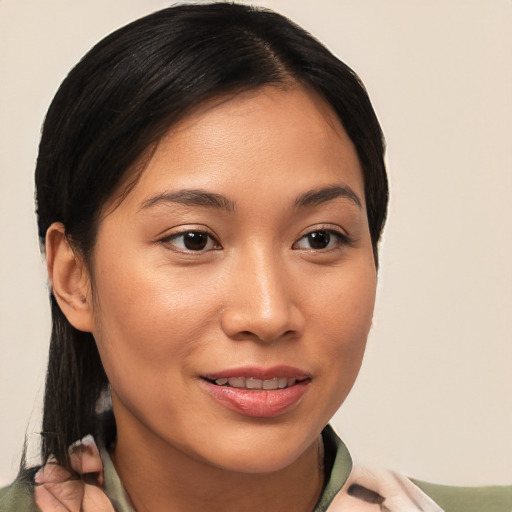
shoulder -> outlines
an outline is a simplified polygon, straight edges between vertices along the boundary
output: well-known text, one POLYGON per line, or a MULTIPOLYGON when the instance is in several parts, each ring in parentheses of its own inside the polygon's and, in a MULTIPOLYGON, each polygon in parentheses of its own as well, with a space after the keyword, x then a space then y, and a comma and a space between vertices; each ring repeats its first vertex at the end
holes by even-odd
POLYGON ((326 486, 314 512, 335 512, 374 511, 377 504, 383 510, 397 512, 411 511, 436 512, 512 512, 512 486, 461 487, 433 484, 411 479, 392 471, 352 463, 351 457, 343 443, 331 428, 327 427, 323 434, 325 448, 326 486))
POLYGON ((25 474, 21 475, 10 485, 0 489, 0 512, 38 512, 39 510, 34 501, 32 479, 33 473, 32 471, 25 474))
POLYGON ((413 480, 413 483, 429 496, 446 512, 512 512, 512 486, 463 487, 440 485, 413 480))
POLYGON ((502 486, 476 487, 458 487, 433 484, 412 480, 395 472, 355 465, 347 481, 326 510, 328 512, 347 512, 355 510, 369 512, 374 510, 375 505, 380 505, 382 511, 405 512, 512 512, 512 487, 502 486))

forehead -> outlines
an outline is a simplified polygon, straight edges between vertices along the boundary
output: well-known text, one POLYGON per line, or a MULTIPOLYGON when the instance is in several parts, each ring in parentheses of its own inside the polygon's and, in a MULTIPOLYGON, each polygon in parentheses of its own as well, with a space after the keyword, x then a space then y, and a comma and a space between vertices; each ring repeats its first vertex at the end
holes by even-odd
POLYGON ((296 85, 292 86, 268 86, 212 99, 198 106, 164 135, 148 159, 139 181, 126 198, 129 202, 138 201, 162 188, 181 189, 214 189, 224 194, 237 193, 242 188, 252 187, 254 193, 282 182, 282 192, 312 188, 340 181, 349 184, 364 201, 363 176, 355 148, 331 107, 314 91, 296 85))

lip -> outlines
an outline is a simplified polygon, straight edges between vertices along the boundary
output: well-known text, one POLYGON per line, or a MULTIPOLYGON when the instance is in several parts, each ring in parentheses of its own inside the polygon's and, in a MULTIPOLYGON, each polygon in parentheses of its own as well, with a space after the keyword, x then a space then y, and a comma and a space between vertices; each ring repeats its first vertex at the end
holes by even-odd
POLYGON ((266 368, 250 366, 246 367, 238 367, 204 375, 200 380, 203 387, 210 396, 219 404, 228 409, 241 415, 249 417, 268 418, 275 417, 291 411, 299 405, 311 381, 310 375, 305 371, 289 366, 277 366, 266 368), (222 378, 237 377, 245 377, 265 380, 280 377, 295 378, 299 380, 293 385, 284 389, 263 390, 258 389, 250 390, 216 385, 212 381, 222 378))
POLYGON ((299 380, 306 379, 310 377, 309 373, 303 370, 293 367, 285 365, 281 365, 265 368, 253 366, 238 367, 224 370, 217 372, 202 375, 203 378, 211 380, 216 380, 220 378, 239 377, 247 377, 265 380, 272 379, 277 377, 296 378, 299 380))

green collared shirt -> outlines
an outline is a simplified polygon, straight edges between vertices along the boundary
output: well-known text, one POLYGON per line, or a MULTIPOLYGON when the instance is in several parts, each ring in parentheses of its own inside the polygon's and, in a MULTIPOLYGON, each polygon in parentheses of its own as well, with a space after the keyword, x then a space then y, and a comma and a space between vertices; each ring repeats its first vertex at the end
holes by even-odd
MULTIPOLYGON (((512 512, 512 486, 463 487, 444 486, 415 481, 415 485, 431 498, 446 512, 512 512)), ((315 507, 313 512, 326 512, 332 501, 347 482, 352 470, 352 460, 346 447, 329 425, 324 429, 323 436, 325 451, 326 485, 315 507)), ((0 490, 0 512, 39 512, 33 497, 33 479, 34 471, 28 471, 25 475, 19 476, 13 484, 0 490)), ((112 503, 116 512, 135 512, 132 506, 107 450, 103 447, 100 451, 104 469, 104 490, 112 503)), ((370 489, 366 489, 367 494, 373 499, 379 495, 370 489)))

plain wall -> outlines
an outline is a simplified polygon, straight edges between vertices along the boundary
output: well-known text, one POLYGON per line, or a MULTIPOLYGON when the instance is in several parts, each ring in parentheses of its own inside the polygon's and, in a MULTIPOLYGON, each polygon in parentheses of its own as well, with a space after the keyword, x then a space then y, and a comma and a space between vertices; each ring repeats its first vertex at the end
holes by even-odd
MULTIPOLYGON (((272 7, 306 27, 360 74, 367 87, 387 138, 391 199, 388 224, 382 245, 377 308, 365 361, 354 391, 332 422, 357 458, 427 480, 453 484, 506 483, 512 481, 512 319, 512 125, 512 3, 508 0, 322 0, 268 0, 255 3, 272 7)), ((49 328, 49 312, 44 265, 39 254, 33 209, 33 173, 40 127, 51 98, 68 70, 101 37, 134 18, 171 4, 162 0, 91 0, 84 2, 65 0, 0 0, 0 283, 0 379, 0 484, 13 479, 26 431, 32 451, 37 444, 49 328)))

